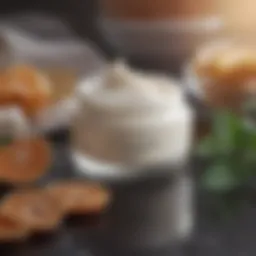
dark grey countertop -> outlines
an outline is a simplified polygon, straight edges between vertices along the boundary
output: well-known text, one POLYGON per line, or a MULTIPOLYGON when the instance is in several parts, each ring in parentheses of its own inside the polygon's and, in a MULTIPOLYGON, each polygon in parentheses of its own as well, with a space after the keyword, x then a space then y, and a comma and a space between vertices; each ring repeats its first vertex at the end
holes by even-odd
MULTIPOLYGON (((221 220, 213 219, 210 213, 209 207, 210 198, 202 199, 202 195, 197 195, 198 204, 197 211, 197 225, 192 240, 182 247, 171 248, 165 248, 162 250, 154 252, 134 252, 131 254, 125 250, 121 252, 114 252, 104 249, 99 246, 103 251, 103 253, 95 254, 89 249, 96 249, 91 243, 91 235, 99 225, 103 225, 106 220, 104 216, 100 217, 87 217, 69 220, 62 227, 60 230, 53 234, 34 238, 25 243, 13 245, 0 245, 0 256, 7 256, 85 256, 96 255, 117 256, 121 255, 126 256, 136 255, 141 256, 163 256, 167 255, 182 256, 240 256, 244 255, 249 256, 255 256, 256 248, 255 238, 256 236, 256 213, 255 200, 249 202, 249 197, 245 196, 240 198, 244 203, 240 210, 232 212, 232 214, 221 220)), ((69 179, 74 176, 75 170, 69 156, 69 150, 67 144, 63 143, 61 137, 58 143, 55 143, 54 163, 49 174, 42 182, 46 182, 50 180, 65 178, 69 179)))

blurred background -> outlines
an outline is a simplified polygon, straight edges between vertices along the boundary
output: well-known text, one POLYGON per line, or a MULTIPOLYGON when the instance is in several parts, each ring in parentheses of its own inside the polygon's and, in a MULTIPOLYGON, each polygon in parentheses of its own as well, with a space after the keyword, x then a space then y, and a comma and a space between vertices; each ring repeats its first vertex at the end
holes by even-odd
POLYGON ((79 1, 65 0, 61 1, 57 0, 39 0, 35 1, 29 0, 20 1, 10 0, 2 0, 1 3, 1 9, 0 11, 1 15, 15 14, 18 13, 30 12, 34 11, 49 14, 53 16, 57 16, 67 21, 72 28, 76 32, 81 36, 85 36, 95 41, 100 43, 103 48, 105 46, 99 42, 102 40, 96 30, 94 21, 96 16, 97 5, 97 1, 93 0, 77 0, 79 1))
POLYGON ((137 59, 150 63, 154 62, 159 64, 152 68, 171 66, 170 59, 174 61, 176 66, 184 63, 184 61, 190 57, 196 47, 223 36, 223 30, 225 37, 230 32, 237 29, 242 26, 253 28, 255 17, 253 10, 255 4, 253 0, 228 0, 224 1, 216 0, 200 0, 196 1, 188 0, 171 1, 165 0, 158 1, 157 3, 144 0, 140 1, 131 0, 127 1, 104 0, 100 1, 92 0, 78 0, 74 1, 70 0, 61 1, 55 0, 41 0, 37 1, 27 0, 24 1, 4 0, 1 3, 1 15, 4 16, 10 14, 33 12, 38 12, 55 16, 67 22, 74 32, 80 36, 91 40, 110 56, 122 55, 133 60, 135 55, 137 59), (158 23, 163 20, 168 22, 168 26, 158 23), (136 26, 132 22, 136 21, 136 26), (150 21, 150 24, 144 23, 150 21), (179 23, 177 27, 177 19, 179 23), (153 25, 156 21, 157 25, 153 25))
MULTIPOLYGON (((96 22, 100 8, 99 8, 99 1, 93 0, 75 0, 77 1, 67 0, 62 1, 56 0, 40 0, 36 1, 28 0, 23 1, 3 0, 1 3, 1 15, 15 14, 18 13, 34 12, 34 11, 59 17, 69 23, 71 27, 78 35, 92 40, 109 54, 113 54, 113 45, 109 43, 99 30, 96 22)), ((188 0, 177 1, 167 1, 173 10, 172 14, 176 17, 186 18, 186 16, 200 17, 203 16, 218 16, 221 12, 221 8, 220 3, 223 1, 215 0, 201 0, 196 2, 188 0)), ((132 9, 136 1, 119 1, 119 5, 124 5, 124 6, 132 9)), ((137 19, 136 15, 140 16, 140 11, 142 8, 138 6, 141 5, 146 1, 138 1, 141 3, 136 7, 138 11, 133 18, 137 19)), ((150 7, 146 10, 143 8, 146 14, 151 12, 150 7)), ((106 1, 101 1, 102 6, 106 5, 106 1)), ((111 14, 112 10, 105 9, 111 14)), ((120 9, 118 13, 122 13, 120 9)))

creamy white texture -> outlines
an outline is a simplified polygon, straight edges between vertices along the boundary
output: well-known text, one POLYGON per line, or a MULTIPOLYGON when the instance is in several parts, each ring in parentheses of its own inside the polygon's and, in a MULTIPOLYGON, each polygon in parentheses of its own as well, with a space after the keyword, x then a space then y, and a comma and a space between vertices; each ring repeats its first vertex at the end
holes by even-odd
POLYGON ((80 110, 74 122, 74 147, 76 151, 102 161, 110 163, 139 167, 162 163, 174 163, 185 160, 189 153, 192 137, 192 126, 193 116, 190 109, 186 104, 183 93, 176 82, 162 75, 141 73, 130 69, 126 66, 119 63, 110 66, 100 74, 88 80, 83 81, 78 89, 77 94, 80 104, 80 110))

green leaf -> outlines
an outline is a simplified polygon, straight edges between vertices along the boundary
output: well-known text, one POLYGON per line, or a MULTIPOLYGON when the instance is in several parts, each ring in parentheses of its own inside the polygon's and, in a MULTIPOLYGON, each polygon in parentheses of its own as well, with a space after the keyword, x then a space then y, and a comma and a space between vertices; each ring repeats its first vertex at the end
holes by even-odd
POLYGON ((202 186, 208 190, 218 192, 226 192, 234 189, 238 187, 239 186, 239 182, 234 174, 233 175, 232 168, 226 163, 220 163, 213 165, 209 168, 206 171, 202 177, 202 186))
POLYGON ((216 151, 215 144, 212 137, 209 136, 209 137, 204 138, 200 143, 197 150, 197 153, 200 157, 211 158, 216 155, 216 151))
POLYGON ((254 129, 247 129, 248 143, 248 148, 252 151, 254 151, 255 155, 255 159, 256 157, 256 128, 254 129))
POLYGON ((232 191, 239 187, 245 186, 256 173, 256 127, 247 122, 245 122, 244 117, 235 114, 229 111, 223 111, 221 112, 217 112, 213 115, 211 134, 199 144, 198 151, 199 156, 205 157, 212 161, 211 167, 207 169, 202 178, 204 188, 210 191, 220 193, 232 191))
POLYGON ((242 128, 241 122, 239 118, 234 114, 228 111, 224 111, 222 112, 218 112, 215 116, 214 114, 213 123, 213 132, 212 137, 213 137, 216 144, 216 148, 220 154, 230 155, 236 145, 238 137, 238 134, 241 132, 242 128))

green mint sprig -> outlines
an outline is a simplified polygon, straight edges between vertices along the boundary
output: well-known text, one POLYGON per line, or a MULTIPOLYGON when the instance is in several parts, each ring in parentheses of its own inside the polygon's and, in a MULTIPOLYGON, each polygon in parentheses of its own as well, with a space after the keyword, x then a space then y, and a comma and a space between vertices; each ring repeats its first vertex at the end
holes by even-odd
POLYGON ((240 116, 230 111, 217 111, 214 115, 212 121, 212 132, 204 139, 203 139, 199 145, 198 152, 199 156, 208 159, 210 164, 202 176, 202 186, 209 191, 221 193, 229 192, 245 186, 252 178, 256 173, 256 128, 254 125, 250 125, 240 116))

